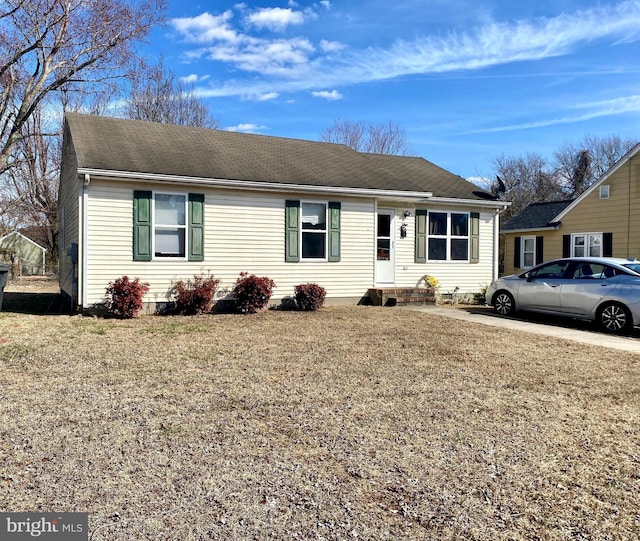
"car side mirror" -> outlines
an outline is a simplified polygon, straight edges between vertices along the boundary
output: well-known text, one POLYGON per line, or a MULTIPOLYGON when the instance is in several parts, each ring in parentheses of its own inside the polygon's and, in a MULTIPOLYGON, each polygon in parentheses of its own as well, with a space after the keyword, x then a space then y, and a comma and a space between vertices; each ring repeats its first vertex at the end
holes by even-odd
POLYGON ((532 281, 532 277, 530 273, 528 271, 525 275, 525 277, 527 282, 531 282, 532 281))

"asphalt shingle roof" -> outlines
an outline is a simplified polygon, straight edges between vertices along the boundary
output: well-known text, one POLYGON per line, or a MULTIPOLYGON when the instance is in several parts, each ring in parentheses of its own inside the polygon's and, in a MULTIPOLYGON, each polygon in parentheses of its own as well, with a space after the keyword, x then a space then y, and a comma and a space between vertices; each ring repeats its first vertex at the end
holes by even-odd
POLYGON ((75 149, 79 168, 112 171, 145 173, 184 177, 350 188, 419 192, 431 192, 437 197, 491 200, 490 194, 462 178, 422 158, 381 155, 356 152, 344 145, 192 127, 72 113, 67 113, 66 120, 70 136, 75 149))
POLYGON ((503 231, 526 229, 530 229, 543 228, 551 225, 551 221, 567 207, 573 202, 573 199, 549 202, 533 203, 524 208, 519 214, 514 217, 502 227, 503 231))

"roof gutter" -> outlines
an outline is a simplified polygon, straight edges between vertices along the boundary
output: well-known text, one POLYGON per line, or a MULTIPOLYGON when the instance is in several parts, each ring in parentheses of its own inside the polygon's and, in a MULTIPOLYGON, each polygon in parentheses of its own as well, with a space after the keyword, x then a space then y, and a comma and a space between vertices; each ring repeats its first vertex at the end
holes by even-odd
POLYGON ((492 200, 482 200, 458 198, 440 197, 433 197, 429 200, 444 205, 460 206, 460 204, 484 207, 495 208, 502 210, 506 210, 511 204, 511 202, 492 200))
POLYGON ((559 230, 560 226, 560 222, 556 224, 551 226, 549 226, 530 228, 506 229, 502 229, 501 232, 502 234, 515 233, 526 233, 544 231, 552 231, 559 230))
POLYGON ((402 199, 409 201, 434 201, 447 205, 456 205, 465 204, 477 206, 506 209, 511 203, 502 201, 486 201, 471 199, 463 199, 434 197, 432 192, 423 192, 346 187, 339 187, 240 180, 182 176, 125 171, 117 171, 86 168, 78 168, 78 174, 86 179, 92 177, 108 178, 136 182, 156 182, 237 189, 255 191, 325 194, 338 194, 355 197, 368 197, 402 199))
POLYGON ((340 187, 264 182, 256 181, 179 176, 149 173, 103 170, 79 168, 77 174, 86 176, 118 179, 119 180, 141 182, 156 182, 240 189, 242 190, 278 192, 337 193, 346 195, 375 197, 384 196, 397 198, 418 199, 429 199, 433 196, 432 192, 420 192, 389 190, 379 190, 363 188, 340 187))

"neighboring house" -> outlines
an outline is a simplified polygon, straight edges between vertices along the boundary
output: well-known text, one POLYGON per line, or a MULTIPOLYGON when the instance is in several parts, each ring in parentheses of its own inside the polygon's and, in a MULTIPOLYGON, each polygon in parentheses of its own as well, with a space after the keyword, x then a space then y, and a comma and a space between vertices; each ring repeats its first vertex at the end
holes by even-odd
POLYGON ((373 286, 412 287, 423 285, 422 276, 433 275, 440 281, 441 291, 478 292, 497 276, 497 246, 500 210, 507 206, 471 183, 423 159, 359 153, 343 145, 68 113, 65 120, 59 205, 60 229, 60 289, 82 310, 103 303, 108 282, 124 275, 138 277, 152 286, 145 298, 149 308, 169 300, 173 282, 209 272, 221 280, 222 295, 231 291, 241 271, 267 276, 275 281, 274 301, 292 295, 296 284, 315 282, 327 289, 327 303, 358 303, 373 286))
POLYGON ((502 227, 505 248, 504 275, 520 272, 539 262, 561 257, 582 256, 609 256, 625 258, 640 257, 640 143, 623 157, 590 188, 574 200, 532 204, 502 227))
POLYGON ((12 264, 19 275, 41 275, 45 273, 45 269, 46 249, 31 239, 19 232, 15 231, 5 236, 0 239, 0 259, 5 263, 12 264))

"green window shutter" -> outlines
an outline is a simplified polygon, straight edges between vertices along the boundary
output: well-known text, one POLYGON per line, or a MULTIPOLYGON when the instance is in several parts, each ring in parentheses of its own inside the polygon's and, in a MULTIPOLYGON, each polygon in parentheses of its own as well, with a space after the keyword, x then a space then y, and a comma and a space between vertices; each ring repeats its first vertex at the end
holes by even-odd
POLYGON ((286 200, 285 205, 285 262, 299 262, 300 260, 299 248, 300 222, 300 200, 286 200))
POLYGON ((479 263, 480 257, 480 214, 477 212, 470 212, 470 263, 479 263))
POLYGON ((415 263, 426 263, 427 225, 427 209, 416 209, 415 218, 415 247, 414 251, 415 263))
POLYGON ((188 193, 188 220, 189 248, 188 257, 189 261, 204 261, 204 194, 188 193))
POLYGON ((133 196, 133 261, 149 261, 152 259, 151 248, 152 222, 151 211, 151 205, 152 191, 141 191, 135 190, 133 196))
POLYGON ((328 243, 328 262, 339 262, 341 257, 340 244, 341 214, 341 202, 328 202, 329 212, 328 243))

